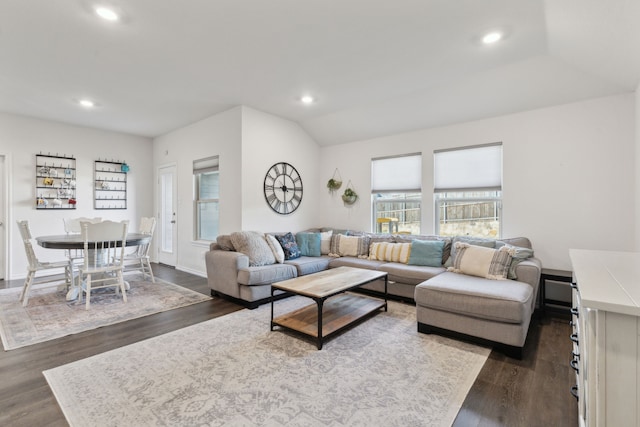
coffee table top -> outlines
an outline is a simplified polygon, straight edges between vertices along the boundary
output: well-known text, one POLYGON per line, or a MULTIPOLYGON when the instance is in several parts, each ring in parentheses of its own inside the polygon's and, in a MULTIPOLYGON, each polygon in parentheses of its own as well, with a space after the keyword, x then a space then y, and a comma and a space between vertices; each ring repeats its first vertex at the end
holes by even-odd
POLYGON ((362 269, 351 267, 343 266, 337 268, 326 270, 308 275, 302 276, 272 284, 273 288, 313 298, 323 298, 358 286, 386 276, 386 272, 362 269))

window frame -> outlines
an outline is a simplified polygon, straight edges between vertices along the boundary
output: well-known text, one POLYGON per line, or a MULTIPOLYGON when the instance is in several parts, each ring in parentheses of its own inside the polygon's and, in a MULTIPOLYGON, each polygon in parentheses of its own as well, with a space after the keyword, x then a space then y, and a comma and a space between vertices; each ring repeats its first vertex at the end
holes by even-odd
MULTIPOLYGON (((212 156, 207 158, 196 160, 193 163, 193 207, 194 227, 193 232, 195 241, 210 242, 214 241, 218 234, 213 239, 203 238, 202 233, 201 211, 200 207, 205 204, 216 203, 219 213, 220 200, 218 188, 218 198, 201 199, 202 187, 202 176, 206 174, 216 174, 218 177, 218 187, 220 177, 219 168, 219 156, 212 156)), ((219 229, 219 215, 218 217, 218 231, 219 229)))

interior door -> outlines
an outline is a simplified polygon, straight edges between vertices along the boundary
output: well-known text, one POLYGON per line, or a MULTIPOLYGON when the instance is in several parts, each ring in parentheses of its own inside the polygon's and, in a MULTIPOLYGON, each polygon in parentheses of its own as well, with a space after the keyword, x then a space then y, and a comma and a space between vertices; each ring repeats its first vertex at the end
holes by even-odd
POLYGON ((177 262, 177 194, 176 165, 159 167, 158 172, 158 238, 158 262, 171 266, 175 266, 177 262))

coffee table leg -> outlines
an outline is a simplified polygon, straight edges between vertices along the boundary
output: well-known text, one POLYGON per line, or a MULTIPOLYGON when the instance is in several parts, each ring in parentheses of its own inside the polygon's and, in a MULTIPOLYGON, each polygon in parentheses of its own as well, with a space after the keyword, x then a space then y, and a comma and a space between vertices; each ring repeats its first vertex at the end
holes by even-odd
POLYGON ((317 299, 316 301, 318 308, 318 314, 317 319, 318 325, 317 342, 317 346, 318 350, 321 350, 323 345, 323 334, 322 336, 323 328, 323 317, 322 319, 323 311, 323 300, 321 299, 317 299))
POLYGON ((388 309, 388 289, 387 291, 388 283, 388 275, 385 275, 385 287, 384 298, 385 302, 384 309, 386 313, 388 309))
POLYGON ((275 289, 271 288, 271 313, 270 330, 273 331, 274 329, 274 321, 273 323, 274 315, 274 290, 275 289))

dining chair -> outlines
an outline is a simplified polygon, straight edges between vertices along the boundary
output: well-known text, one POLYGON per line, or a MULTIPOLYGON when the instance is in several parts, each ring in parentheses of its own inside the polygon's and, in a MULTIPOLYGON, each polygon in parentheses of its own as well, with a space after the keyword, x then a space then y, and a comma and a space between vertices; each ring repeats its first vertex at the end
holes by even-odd
POLYGON ((125 273, 136 271, 141 271, 145 279, 147 274, 150 276, 152 282, 155 283, 155 279, 151 268, 149 252, 151 245, 151 239, 153 236, 156 224, 156 217, 142 217, 140 222, 139 233, 151 236, 147 242, 137 246, 134 252, 129 253, 125 255, 125 273))
POLYGON ((28 220, 17 221, 17 222, 24 245, 28 261, 27 274, 24 285, 19 298, 23 306, 27 307, 30 292, 33 285, 38 284, 53 283, 57 286, 66 282, 65 279, 60 278, 59 270, 64 268, 65 274, 65 278, 69 277, 68 268, 69 270, 69 261, 42 262, 37 259, 32 243, 32 237, 28 220), (36 277, 37 273, 54 269, 58 270, 58 272, 36 277))
MULTIPOLYGON (((66 234, 81 234, 81 221, 85 221, 93 223, 101 222, 103 218, 97 217, 94 218, 82 217, 76 218, 63 218, 64 228, 66 234)), ((73 283, 73 268, 81 263, 83 259, 83 249, 66 249, 65 254, 69 260, 70 265, 69 272, 69 282, 73 283)))
POLYGON ((111 221, 104 221, 97 223, 81 221, 81 232, 84 242, 84 255, 83 262, 78 268, 79 273, 78 277, 79 297, 77 303, 80 303, 84 293, 86 310, 90 310, 91 290, 110 287, 116 287, 116 293, 122 293, 123 302, 127 303, 126 289, 123 277, 123 265, 128 225, 128 221, 117 222, 111 221))

